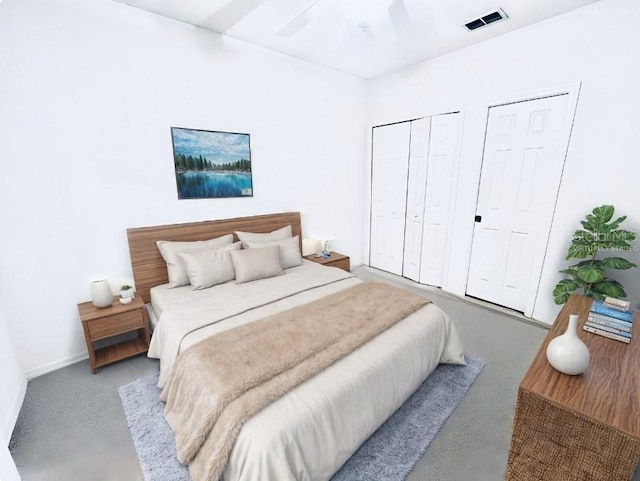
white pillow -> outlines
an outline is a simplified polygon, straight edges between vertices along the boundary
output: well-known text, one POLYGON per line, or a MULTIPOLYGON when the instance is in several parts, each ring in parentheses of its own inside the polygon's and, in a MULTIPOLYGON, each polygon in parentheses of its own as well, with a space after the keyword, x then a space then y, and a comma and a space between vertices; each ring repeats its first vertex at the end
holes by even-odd
POLYGON ((288 239, 278 240, 256 241, 246 241, 247 248, 257 248, 275 245, 280 246, 280 262, 283 269, 298 266, 302 264, 302 258, 299 246, 299 237, 297 236, 288 239))
POLYGON ((250 241, 257 241, 280 240, 290 238, 292 237, 292 233, 291 224, 284 227, 271 232, 272 233, 256 233, 237 231, 235 233, 240 241, 242 242, 242 248, 248 248, 246 243, 250 241))
POLYGON ((279 246, 276 245, 259 248, 229 251, 235 269, 236 281, 238 284, 260 279, 281 275, 284 273, 280 263, 279 246))
POLYGON ((235 270, 229 252, 233 250, 240 250, 241 246, 240 241, 232 244, 213 249, 204 249, 196 251, 184 252, 180 252, 178 255, 182 263, 193 290, 198 290, 203 289, 235 279, 235 270))
POLYGON ((168 287, 173 288, 189 284, 189 279, 178 256, 182 252, 190 252, 207 248, 215 248, 233 243, 233 234, 223 236, 205 241, 184 242, 162 241, 157 241, 156 243, 161 254, 167 265, 167 270, 169 283, 168 287))

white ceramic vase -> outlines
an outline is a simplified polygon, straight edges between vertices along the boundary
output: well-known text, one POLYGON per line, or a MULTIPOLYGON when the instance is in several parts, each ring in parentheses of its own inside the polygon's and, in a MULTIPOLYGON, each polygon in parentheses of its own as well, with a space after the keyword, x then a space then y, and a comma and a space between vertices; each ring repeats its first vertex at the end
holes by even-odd
POLYGON ((577 334, 577 327, 578 315, 570 315, 567 329, 565 333, 555 338, 549 343, 546 353, 548 361, 556 370, 569 375, 578 375, 583 373, 588 367, 590 359, 590 354, 587 347, 577 334))
POLYGON ((102 308, 107 307, 111 305, 113 301, 113 295, 108 280, 104 279, 104 280, 93 281, 91 285, 91 299, 94 306, 98 308, 102 308))

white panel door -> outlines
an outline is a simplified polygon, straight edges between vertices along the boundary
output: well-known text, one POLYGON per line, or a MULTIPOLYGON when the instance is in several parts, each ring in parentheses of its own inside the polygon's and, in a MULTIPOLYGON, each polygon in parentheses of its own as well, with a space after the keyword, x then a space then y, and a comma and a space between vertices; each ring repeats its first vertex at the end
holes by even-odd
POLYGON ((452 195, 455 182, 454 175, 458 154, 460 113, 453 113, 431 117, 431 131, 428 155, 428 162, 423 230, 421 252, 420 283, 441 287, 443 283, 443 277, 448 243, 449 245, 448 233, 450 229, 450 214, 453 207, 452 195))
POLYGON ((524 312, 532 280, 539 277, 540 271, 534 272, 542 263, 560 182, 569 133, 565 130, 565 119, 568 114, 568 94, 489 108, 487 128, 467 290, 469 295, 524 312))
POLYGON ((403 269, 403 276, 415 281, 419 281, 423 230, 425 192, 427 173, 427 158, 429 146, 430 117, 411 121, 407 201, 403 269))
POLYGON ((373 128, 372 155, 372 177, 370 255, 370 266, 378 268, 401 276, 403 265, 403 254, 406 207, 408 165, 410 134, 410 121, 401 123, 373 128))

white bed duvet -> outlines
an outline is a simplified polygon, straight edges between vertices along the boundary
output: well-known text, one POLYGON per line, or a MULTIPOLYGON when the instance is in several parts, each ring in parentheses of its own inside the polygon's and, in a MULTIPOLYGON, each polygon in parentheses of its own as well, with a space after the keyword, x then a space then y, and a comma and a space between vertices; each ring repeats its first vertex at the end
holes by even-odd
MULTIPOLYGON (((440 362, 464 364, 463 354, 455 327, 446 314, 432 303, 415 312, 376 338, 285 395, 258 413, 244 425, 231 454, 223 479, 227 481, 283 481, 328 480, 355 451, 415 390, 440 362)), ((161 359, 161 385, 171 374, 171 367, 179 352, 215 333, 238 326, 325 296, 362 282, 346 272, 306 261, 302 266, 287 270, 285 275, 241 285, 232 282, 201 291, 192 291, 188 288, 168 289, 163 285, 152 289, 152 303, 158 318, 148 356, 161 359)))

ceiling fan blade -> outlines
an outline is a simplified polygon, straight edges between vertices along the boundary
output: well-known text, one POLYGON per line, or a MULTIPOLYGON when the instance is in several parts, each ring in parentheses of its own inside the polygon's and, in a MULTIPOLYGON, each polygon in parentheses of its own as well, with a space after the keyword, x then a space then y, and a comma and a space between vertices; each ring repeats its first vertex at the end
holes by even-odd
POLYGON ((406 31, 412 26, 409 14, 404 0, 393 0, 391 4, 388 7, 389 15, 397 36, 402 35, 402 32, 406 31))
POLYGON ((407 16, 413 21, 413 25, 420 25, 420 30, 421 34, 434 37, 438 36, 438 23, 443 17, 443 15, 447 15, 447 11, 442 11, 440 6, 443 2, 427 1, 417 2, 409 1, 405 5, 407 16))
POLYGON ((371 29, 377 45, 384 47, 389 46, 396 42, 401 31, 397 30, 390 12, 383 10, 372 18, 371 29))
POLYGON ((286 25, 277 32, 277 35, 283 37, 291 37, 303 28, 312 20, 313 16, 312 9, 318 4, 320 0, 314 0, 306 9, 286 25))
POLYGON ((231 0, 224 6, 211 15, 198 25, 215 31, 219 33, 224 33, 265 2, 267 0, 231 0))

